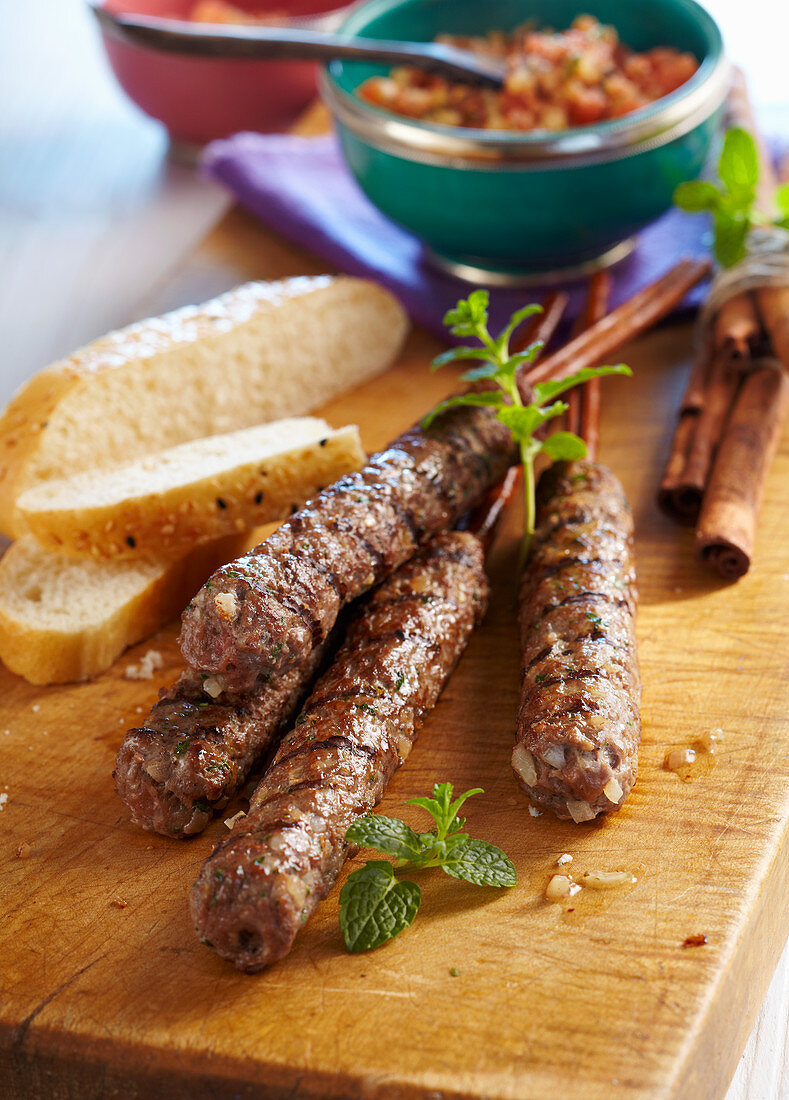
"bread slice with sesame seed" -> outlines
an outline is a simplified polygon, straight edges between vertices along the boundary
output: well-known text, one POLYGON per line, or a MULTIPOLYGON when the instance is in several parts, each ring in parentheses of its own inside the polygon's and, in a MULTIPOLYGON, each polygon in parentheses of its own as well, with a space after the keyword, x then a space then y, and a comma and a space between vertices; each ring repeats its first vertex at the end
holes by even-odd
POLYGON ((117 562, 73 560, 44 548, 30 535, 13 543, 0 560, 0 658, 11 671, 38 685, 91 679, 107 669, 123 651, 177 617, 204 581, 220 565, 243 553, 258 536, 235 535, 201 547, 176 560, 167 562, 155 559, 117 562))
POLYGON ((189 549, 228 534, 284 519, 298 506, 344 474, 360 469, 366 458, 357 427, 349 426, 333 431, 323 419, 306 417, 289 419, 185 443, 112 470, 78 474, 69 479, 47 481, 21 494, 16 504, 30 532, 48 549, 83 558, 129 559, 147 555, 181 556, 189 549))
POLYGON ((118 466, 181 443, 286 417, 301 416, 386 369, 397 354, 408 327, 407 315, 392 294, 369 280, 342 276, 318 276, 245 284, 201 306, 192 306, 115 331, 36 374, 15 396, 0 419, 0 532, 15 538, 26 532, 16 504, 21 492, 44 481, 118 466))

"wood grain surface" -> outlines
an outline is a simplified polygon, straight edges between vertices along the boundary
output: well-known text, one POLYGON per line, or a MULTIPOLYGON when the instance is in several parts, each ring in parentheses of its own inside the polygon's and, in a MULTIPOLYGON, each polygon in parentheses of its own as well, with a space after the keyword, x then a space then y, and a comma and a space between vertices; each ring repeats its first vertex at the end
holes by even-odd
MULTIPOLYGON (((510 847, 517 833, 522 882, 513 901, 437 881, 409 938, 364 959, 345 957, 336 924, 336 892, 309 927, 297 958, 257 979, 239 977, 192 941, 184 894, 220 826, 184 848, 134 832, 112 791, 109 770, 123 730, 154 698, 157 684, 127 682, 121 671, 148 647, 143 643, 97 684, 39 691, 0 674, 0 793, 8 795, 0 820, 0 1096, 57 1098, 309 1095, 421 1095, 439 1075, 456 1095, 476 1074, 495 1084, 501 1072, 512 1095, 722 1097, 786 933, 786 732, 782 725, 786 643, 776 617, 789 603, 785 553, 786 439, 772 473, 753 575, 733 590, 718 588, 688 564, 690 542, 655 514, 648 490, 668 441, 660 418, 681 390, 689 330, 651 336, 628 354, 660 399, 641 397, 625 444, 614 450, 617 410, 630 423, 630 401, 608 408, 603 449, 636 498, 643 605, 640 630, 646 679, 643 774, 626 818, 577 831, 526 817, 503 766, 516 701, 511 650, 483 658, 492 639, 509 638, 507 535, 500 542, 497 603, 382 808, 402 815, 401 800, 436 778, 483 780, 489 791, 470 815, 475 828, 510 847), (538 899, 559 851, 574 851, 577 867, 621 864, 636 843, 653 851, 642 882, 626 895, 608 897, 608 921, 579 929, 538 899), (716 723, 728 734, 716 771, 687 788, 659 767, 665 743, 679 744, 716 723), (489 739, 497 764, 478 773, 466 757, 489 739), (715 928, 708 947, 680 952, 677 936, 715 928), (495 825, 494 792, 511 799, 516 815, 495 825), (468 975, 485 961, 486 982, 501 986, 493 1000, 468 975), (540 1044, 558 1030, 562 1041, 538 1055, 540 1044), (21 841, 32 847, 27 861, 14 858, 21 841), (546 1061, 559 1068, 549 1079, 537 1072, 546 1061), (329 1062, 330 1088, 314 1067, 329 1062), (631 470, 630 448, 646 448, 631 470)), ((113 325, 222 291, 240 279, 322 271, 325 266, 234 212, 169 282, 146 296, 223 205, 185 173, 165 167, 163 135, 113 87, 84 8, 75 0, 36 0, 9 8, 0 75, 6 108, 0 120, 0 252, 15 257, 2 270, 3 400, 30 371, 113 325)), ((731 0, 708 0, 758 91, 766 130, 777 133, 787 128, 779 36, 763 36, 768 0, 756 0, 764 19, 731 0)), ((788 948, 729 1094, 730 1100, 775 1100, 786 1092, 788 948)), ((432 393, 420 368, 380 382, 372 393, 397 402, 416 384, 415 414, 432 393)), ((396 404, 366 428, 371 445, 403 425, 396 404)), ((173 679, 179 666, 171 631, 161 644, 173 679)), ((433 346, 419 339, 413 354, 428 357, 433 346)))
MULTIPOLYGON (((753 573, 735 586, 721 585, 692 562, 690 536, 660 516, 653 504, 654 486, 687 365, 690 328, 665 329, 625 351, 636 378, 606 381, 601 454, 622 478, 635 510, 642 603, 639 633, 644 679, 644 742, 638 783, 624 811, 601 825, 577 826, 531 816, 508 767, 518 689, 514 580, 517 516, 512 515, 491 559, 492 608, 381 808, 419 824, 419 811, 401 803, 441 779, 487 791, 469 806, 469 828, 509 851, 518 867, 519 885, 506 893, 471 888, 436 871, 423 875, 424 904, 416 924, 396 941, 369 955, 348 956, 338 930, 336 889, 306 927, 290 958, 258 977, 240 975, 195 941, 185 897, 197 868, 225 827, 217 820, 201 838, 178 843, 137 831, 111 788, 112 759, 126 727, 137 723, 156 695, 156 683, 125 680, 123 670, 152 643, 166 656, 165 680, 180 669, 174 628, 132 651, 96 683, 38 690, 4 673, 0 790, 8 796, 2 812, 0 1096, 80 1097, 459 1097, 721 1097, 737 1062, 787 933, 787 826, 789 802, 785 608, 789 592, 785 515, 789 501, 789 437, 785 438, 770 477, 753 573), (602 895, 581 894, 570 913, 543 900, 542 893, 562 852, 574 854, 574 870, 630 868, 639 880, 631 889, 602 895), (665 752, 716 727, 724 733, 711 774, 686 784, 662 767, 665 752), (686 936, 705 933, 707 946, 684 949, 686 936)), ((384 443, 451 387, 451 379, 425 370, 436 343, 417 331, 396 369, 323 410, 333 425, 356 420, 370 449, 384 443)), ((232 262, 234 278, 316 270, 316 261, 287 248, 236 211, 204 247, 205 268, 193 264, 151 307, 188 294, 232 262)))

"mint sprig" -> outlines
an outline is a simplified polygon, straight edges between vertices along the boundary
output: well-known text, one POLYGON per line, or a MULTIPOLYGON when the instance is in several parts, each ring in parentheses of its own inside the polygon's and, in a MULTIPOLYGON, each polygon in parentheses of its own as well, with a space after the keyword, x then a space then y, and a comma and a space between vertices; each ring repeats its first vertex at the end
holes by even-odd
POLYGON ((456 360, 480 359, 484 364, 469 369, 461 377, 466 381, 488 380, 499 387, 495 390, 457 395, 439 403, 421 422, 426 429, 441 415, 452 408, 467 406, 495 408, 499 420, 509 428, 519 449, 524 472, 525 530, 521 558, 525 560, 534 531, 536 514, 534 461, 543 452, 552 460, 575 460, 586 455, 586 444, 571 432, 558 432, 544 440, 535 438, 535 433, 548 421, 564 414, 569 407, 565 402, 552 400, 566 391, 593 378, 614 374, 630 376, 631 372, 625 365, 586 368, 560 381, 550 381, 534 385, 532 404, 523 405, 517 378, 519 367, 533 361, 543 346, 542 340, 533 342, 524 351, 511 355, 509 347, 512 334, 524 319, 543 311, 539 305, 528 305, 515 312, 498 337, 492 338, 488 328, 489 293, 478 288, 445 314, 444 321, 454 336, 477 338, 482 347, 466 346, 454 347, 436 357, 431 365, 434 370, 456 360))
POLYGON ((417 870, 439 867, 452 877, 478 885, 510 887, 516 884, 516 871, 511 861, 501 849, 485 841, 470 838, 464 830, 465 820, 457 813, 468 798, 484 792, 479 788, 470 789, 454 800, 452 783, 441 783, 434 786, 431 798, 413 798, 408 802, 424 809, 434 818, 435 828, 419 834, 402 820, 371 813, 366 814, 351 825, 346 835, 348 843, 375 849, 396 858, 394 864, 379 860, 371 860, 349 876, 340 895, 340 923, 347 948, 352 954, 372 949, 393 938, 413 922, 421 902, 421 892, 417 884, 407 879, 397 879, 395 872, 407 867, 417 870))
POLYGON ((713 252, 721 267, 732 267, 743 259, 747 252, 747 240, 752 228, 758 225, 774 225, 789 230, 789 184, 781 184, 774 192, 773 199, 779 214, 773 218, 756 209, 757 188, 760 176, 758 151, 753 136, 743 128, 733 128, 726 132, 717 168, 720 184, 705 180, 687 181, 679 185, 674 192, 674 204, 689 213, 709 212, 712 216, 714 235, 713 252))

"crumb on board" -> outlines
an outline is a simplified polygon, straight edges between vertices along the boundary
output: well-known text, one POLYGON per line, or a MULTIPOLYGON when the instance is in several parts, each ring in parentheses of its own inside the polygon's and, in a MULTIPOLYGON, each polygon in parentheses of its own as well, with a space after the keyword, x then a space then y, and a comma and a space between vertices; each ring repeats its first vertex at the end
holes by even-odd
POLYGON ((8 800, 8 795, 5 791, 0 794, 0 811, 3 810, 8 800))
POLYGON ((28 843, 23 841, 17 848, 16 853, 16 858, 21 860, 29 858, 31 851, 31 847, 28 843))
POLYGON ((528 808, 531 816, 535 818, 541 816, 542 816, 542 812, 536 807, 530 803, 528 808))
POLYGON ((124 671, 124 675, 127 679, 134 680, 148 680, 153 678, 155 672, 164 666, 164 658, 159 650, 149 649, 137 664, 133 664, 127 665, 124 671))
POLYGON ((32 705, 31 709, 32 711, 37 713, 40 709, 40 704, 37 703, 32 705))
POLYGON ((450 976, 455 977, 460 976, 460 972, 458 968, 454 967, 450 967, 449 972, 450 976))
POLYGON ((232 830, 233 827, 236 821, 247 816, 245 811, 241 810, 227 819, 224 819, 224 823, 227 828, 232 830))
POLYGON ((708 943, 706 935, 702 933, 697 933, 687 937, 682 944, 683 948, 697 947, 705 945, 708 943))
POLYGON ((110 902, 110 906, 120 909, 124 909, 128 906, 128 902, 124 899, 119 896, 115 896, 110 902))

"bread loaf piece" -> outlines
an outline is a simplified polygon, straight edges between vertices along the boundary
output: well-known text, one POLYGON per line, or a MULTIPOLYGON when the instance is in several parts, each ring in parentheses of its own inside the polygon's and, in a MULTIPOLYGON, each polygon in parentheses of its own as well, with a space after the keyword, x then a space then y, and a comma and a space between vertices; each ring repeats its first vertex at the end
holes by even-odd
POLYGON ((229 537, 200 548, 173 562, 150 561, 118 562, 77 561, 44 549, 31 535, 14 542, 0 560, 0 657, 9 669, 36 685, 90 679, 107 669, 122 651, 177 617, 200 586, 216 568, 244 551, 252 541, 248 535, 229 537))
POLYGON ((21 492, 41 482, 89 470, 107 469, 184 442, 307 412, 386 368, 396 355, 407 329, 407 318, 394 296, 370 281, 347 277, 318 276, 243 285, 202 306, 185 308, 110 334, 36 375, 14 397, 0 421, 0 532, 16 537, 26 530, 15 503, 21 492))
POLYGON ((322 488, 363 465, 366 457, 356 426, 333 431, 326 421, 316 418, 291 419, 189 442, 112 470, 78 474, 71 479, 47 481, 21 494, 17 506, 31 532, 47 548, 84 558, 134 558, 142 555, 181 556, 190 548, 231 533, 283 519, 322 488))

